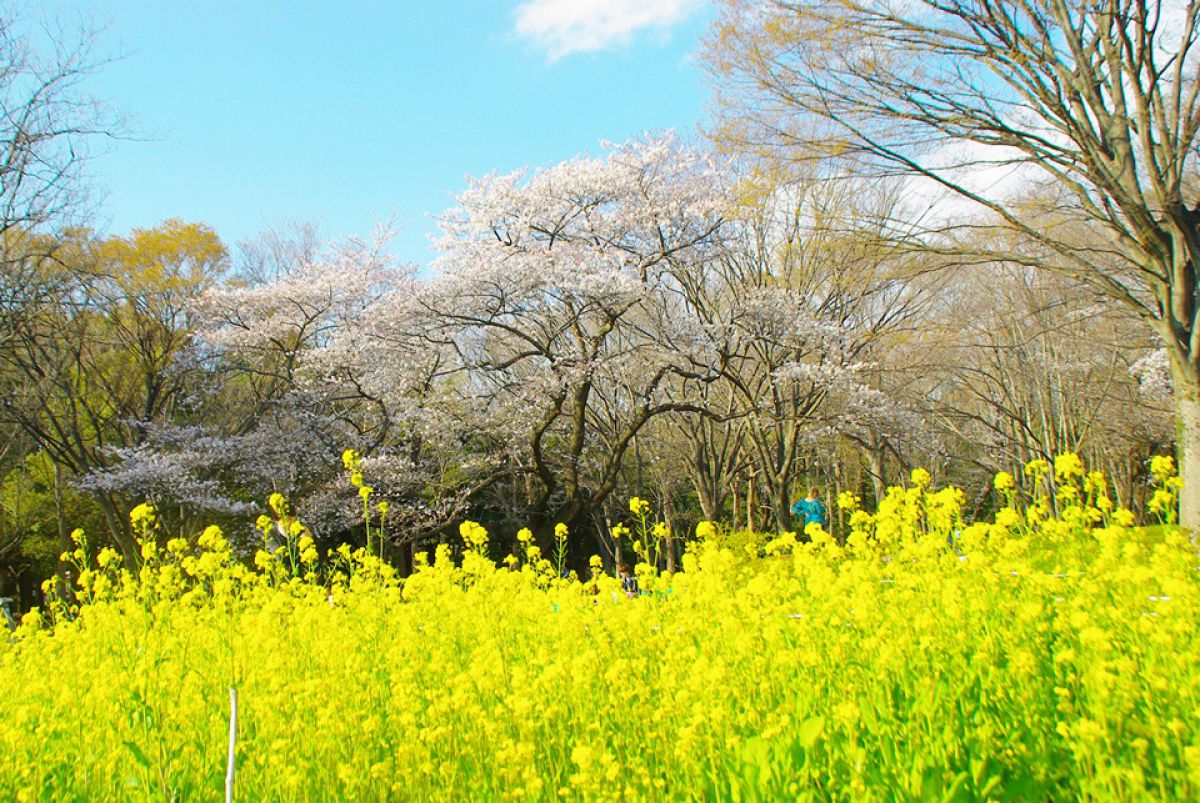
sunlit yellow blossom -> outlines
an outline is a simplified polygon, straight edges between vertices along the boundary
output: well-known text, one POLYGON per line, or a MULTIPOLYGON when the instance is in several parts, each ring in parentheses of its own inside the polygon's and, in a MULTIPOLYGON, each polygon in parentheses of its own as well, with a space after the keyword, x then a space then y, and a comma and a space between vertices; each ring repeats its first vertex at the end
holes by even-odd
POLYGON ((198 545, 206 549, 213 550, 220 550, 226 546, 223 532, 219 526, 214 525, 210 525, 202 531, 197 540, 198 545))
MULTIPOLYGON (((229 690, 239 693, 238 795, 245 800, 299 800, 315 789, 330 799, 664 800, 679 797, 750 800, 979 798, 1132 800, 1194 797, 1200 782, 1195 696, 1200 590, 1190 533, 1168 525, 1135 530, 1128 509, 1101 516, 1102 483, 1086 474, 1070 504, 1057 504, 1044 486, 973 523, 961 489, 891 488, 871 511, 857 509, 807 533, 765 534, 704 522, 677 556, 684 571, 662 572, 665 555, 636 555, 602 538, 583 581, 541 557, 528 529, 500 569, 486 554, 487 530, 471 521, 459 527, 468 549, 425 540, 415 545, 406 578, 373 550, 341 543, 318 561, 316 536, 288 515, 278 521, 292 537, 243 559, 245 522, 171 538, 155 558, 128 568, 110 545, 93 554, 80 532, 66 553, 75 593, 63 598, 48 581, 45 604, 28 613, 0 642, 0 799, 109 800, 218 788, 229 734, 229 690), (630 574, 604 575, 604 559, 637 564, 630 574)), ((655 549, 652 521, 637 519, 638 548, 655 549)), ((1177 488, 1161 482, 1162 505, 1177 504, 1177 488)), ((580 545, 589 543, 591 522, 580 519, 580 545)))
POLYGON ((1036 480, 1044 476, 1049 469, 1049 464, 1045 459, 1038 458, 1030 461, 1025 465, 1024 470, 1025 475, 1030 477, 1036 480))
POLYGON ((43 615, 38 607, 32 608, 22 616, 21 623, 22 627, 32 631, 38 630, 43 625, 43 615))
POLYGON ((1022 522, 1021 516, 1017 511, 1010 507, 1005 507, 997 511, 995 517, 995 522, 997 526, 1009 529, 1019 526, 1022 522))
POLYGON ((1154 491, 1147 505, 1147 510, 1153 513, 1160 514, 1166 514, 1173 506, 1175 502, 1175 495, 1171 490, 1160 488, 1154 491))
POLYGON ((1168 455, 1155 455, 1150 460, 1150 471, 1157 481, 1161 483, 1166 481, 1170 477, 1174 476, 1176 472, 1175 462, 1173 457, 1168 455))
POLYGON ((1103 473, 1098 471, 1091 471, 1085 476, 1084 485, 1084 492, 1092 494, 1107 492, 1107 481, 1103 473))
POLYGON ((1076 454, 1068 452, 1058 455, 1054 459, 1054 471, 1056 479, 1061 482, 1084 476, 1085 468, 1082 459, 1076 454))
POLYGON ((1010 473, 1005 471, 1001 471, 996 473, 993 481, 993 485, 996 490, 1003 493, 1015 489, 1015 477, 1010 473))
POLYGON ((484 546, 488 543, 488 534, 486 529, 476 522, 467 520, 461 523, 459 529, 460 534, 467 546, 474 548, 480 548, 484 546))
POLYGON ((154 506, 147 502, 135 506, 130 512, 129 516, 131 524, 136 531, 143 531, 149 528, 154 524, 156 518, 154 506))
POLYGON ((299 550, 301 562, 306 565, 311 565, 315 564, 319 556, 315 546, 315 542, 311 535, 306 534, 298 539, 297 548, 299 550))
POLYGON ((638 497, 632 497, 629 501, 629 510, 635 515, 642 517, 646 516, 650 510, 650 503, 647 501, 638 497))
POLYGON ((533 536, 532 531, 528 528, 522 528, 517 531, 516 537, 517 541, 522 544, 526 544, 531 541, 533 536))
MULTIPOLYGON (((98 554, 96 560, 97 566, 101 569, 105 569, 119 565, 121 561, 120 555, 115 549, 108 547, 104 547, 98 554)), ((169 543, 174 544, 175 540, 169 543)), ((186 547, 186 541, 184 543, 186 547)))
POLYGON ((910 480, 912 484, 918 487, 925 487, 929 485, 932 479, 930 474, 926 469, 917 467, 912 470, 910 476, 910 480))

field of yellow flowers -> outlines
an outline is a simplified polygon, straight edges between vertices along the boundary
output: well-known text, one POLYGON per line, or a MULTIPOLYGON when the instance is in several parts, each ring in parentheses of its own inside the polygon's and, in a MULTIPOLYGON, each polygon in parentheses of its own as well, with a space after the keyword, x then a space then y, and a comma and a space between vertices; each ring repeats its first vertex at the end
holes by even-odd
MULTIPOLYGON (((489 555, 489 533, 468 521, 457 558, 446 545, 404 582, 367 550, 318 554, 309 535, 276 498, 262 528, 291 534, 286 544, 260 551, 252 568, 234 559, 225 535, 211 527, 196 539, 158 543, 152 508, 133 511, 143 544, 141 565, 125 568, 110 549, 92 555, 80 533, 78 601, 31 614, 0 650, 0 798, 23 800, 221 800, 225 792, 232 687, 237 693, 234 795, 243 800, 1008 799, 1199 799, 1200 790, 1200 591, 1197 550, 1170 522, 1178 481, 1168 458, 1154 463, 1160 486, 1150 508, 1167 523, 1149 534, 1109 500, 1104 481, 1068 454, 1052 465, 1035 461, 1019 485, 1048 489, 1031 497, 1006 473, 995 481, 1010 502, 989 521, 964 523, 958 489, 932 489, 922 470, 868 514, 849 493, 840 499, 844 544, 810 526, 811 543, 785 533, 750 555, 713 524, 703 522, 678 574, 668 577, 640 565, 641 594, 630 597, 611 576, 565 581, 533 545, 516 556, 489 555)), ((650 544, 656 537, 635 499, 633 524, 650 544)))

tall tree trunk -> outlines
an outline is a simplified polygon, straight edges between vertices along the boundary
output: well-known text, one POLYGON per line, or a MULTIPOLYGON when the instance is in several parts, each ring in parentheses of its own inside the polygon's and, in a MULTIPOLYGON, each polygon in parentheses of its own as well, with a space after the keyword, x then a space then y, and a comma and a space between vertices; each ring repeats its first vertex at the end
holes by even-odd
POLYGON ((676 538, 674 522, 672 514, 673 508, 671 492, 667 490, 664 494, 664 503, 663 507, 664 519, 668 529, 666 540, 665 551, 666 573, 673 574, 676 570, 676 561, 675 542, 676 538))
POLYGON ((1183 485, 1180 495, 1180 524, 1193 532, 1193 541, 1200 526, 1200 384, 1197 380, 1195 372, 1177 364, 1173 350, 1168 350, 1172 355, 1170 362, 1176 415, 1178 463, 1183 485))
POLYGON ((755 475, 751 473, 748 483, 746 498, 746 529, 750 532, 754 532, 755 482, 755 475))
POLYGON ((139 551, 136 543, 128 527, 124 522, 124 514, 118 510, 116 502, 106 494, 97 494, 96 498, 100 505, 113 540, 121 552, 127 567, 134 567, 138 565, 139 551))
POLYGON ((884 497, 886 493, 886 456, 882 447, 873 445, 866 452, 869 464, 869 472, 871 479, 873 492, 875 497, 875 509, 884 497))
POLYGON ((718 521, 722 519, 725 492, 719 469, 709 464, 703 448, 694 448, 693 453, 691 471, 691 483, 700 504, 702 514, 707 521, 718 521))
MULTIPOLYGON (((51 461, 53 469, 54 499, 57 530, 60 555, 72 551, 75 547, 68 533, 67 526, 65 519, 61 483, 61 467, 56 461, 51 461)), ((64 599, 71 585, 66 573, 70 566, 59 557, 56 578, 56 589, 59 597, 64 599)))
POLYGON ((1184 482, 1180 495, 1180 523, 1195 533, 1200 527, 1200 390, 1194 388, 1176 389, 1177 446, 1180 472, 1184 482))
POLYGON ((773 512, 776 523, 776 531, 780 533, 791 530, 791 495, 787 486, 781 483, 773 489, 773 512))
POLYGON ((397 545, 396 552, 396 567, 401 577, 409 577, 413 572, 413 545, 411 542, 403 541, 397 545))
POLYGON ((733 524, 733 528, 735 530, 738 522, 739 506, 738 481, 735 479, 732 484, 732 505, 731 520, 733 524))

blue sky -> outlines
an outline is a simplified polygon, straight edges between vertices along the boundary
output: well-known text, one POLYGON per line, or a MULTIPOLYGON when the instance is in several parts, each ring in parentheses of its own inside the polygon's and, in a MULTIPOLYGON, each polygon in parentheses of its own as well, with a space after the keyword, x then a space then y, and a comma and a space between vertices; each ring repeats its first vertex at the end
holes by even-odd
POLYGON ((51 14, 82 13, 108 22, 98 46, 99 55, 125 54, 96 74, 91 91, 132 118, 140 139, 107 144, 91 168, 106 197, 101 210, 105 230, 118 234, 172 217, 211 224, 229 246, 284 219, 317 220, 326 238, 369 233, 379 221, 393 216, 400 229, 392 250, 404 259, 424 264, 432 257, 427 238, 437 229, 428 214, 445 211, 467 175, 550 164, 650 130, 672 128, 691 136, 702 119, 708 94, 695 52, 713 12, 703 0, 342 0, 242 0, 65 0, 48 6, 51 14))

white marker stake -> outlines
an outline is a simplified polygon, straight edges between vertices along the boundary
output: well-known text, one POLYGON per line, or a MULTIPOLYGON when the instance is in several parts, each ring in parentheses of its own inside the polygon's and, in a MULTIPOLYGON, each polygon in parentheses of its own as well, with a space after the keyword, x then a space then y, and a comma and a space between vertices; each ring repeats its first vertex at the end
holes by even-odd
POLYGON ((235 775, 235 755, 237 724, 237 697, 236 688, 232 687, 228 690, 230 694, 230 718, 228 744, 227 769, 225 783, 225 803, 232 803, 235 775))

